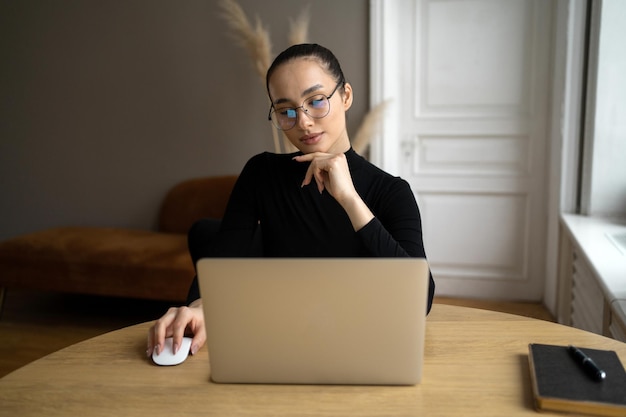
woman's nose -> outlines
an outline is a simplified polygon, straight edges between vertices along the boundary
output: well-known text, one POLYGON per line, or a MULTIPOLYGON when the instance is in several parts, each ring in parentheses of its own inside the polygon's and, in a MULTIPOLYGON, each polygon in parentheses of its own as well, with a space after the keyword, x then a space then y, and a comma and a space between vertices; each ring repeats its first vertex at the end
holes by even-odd
POLYGON ((297 123, 300 128, 305 128, 312 125, 313 123, 312 119, 307 112, 303 107, 296 109, 300 111, 298 115, 297 123))

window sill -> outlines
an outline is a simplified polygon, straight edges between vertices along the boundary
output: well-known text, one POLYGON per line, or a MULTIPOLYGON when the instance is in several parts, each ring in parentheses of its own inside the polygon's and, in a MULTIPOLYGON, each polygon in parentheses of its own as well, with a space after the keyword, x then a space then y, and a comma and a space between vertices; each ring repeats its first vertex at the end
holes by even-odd
POLYGON ((593 269, 604 292, 606 300, 610 303, 616 300, 626 300, 626 256, 624 249, 617 244, 615 237, 626 234, 626 219, 611 219, 568 214, 562 214, 562 221, 571 239, 580 248, 588 263, 593 269))

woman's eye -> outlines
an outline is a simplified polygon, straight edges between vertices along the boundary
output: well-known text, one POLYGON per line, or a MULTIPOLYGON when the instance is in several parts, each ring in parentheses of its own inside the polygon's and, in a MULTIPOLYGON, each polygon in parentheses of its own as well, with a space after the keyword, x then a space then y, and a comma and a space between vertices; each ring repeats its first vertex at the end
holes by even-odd
POLYGON ((296 110, 292 108, 290 108, 280 109, 279 113, 281 116, 289 118, 292 118, 296 117, 296 110))
POLYGON ((310 101, 309 106, 315 108, 319 108, 324 107, 325 103, 325 98, 315 98, 310 101))

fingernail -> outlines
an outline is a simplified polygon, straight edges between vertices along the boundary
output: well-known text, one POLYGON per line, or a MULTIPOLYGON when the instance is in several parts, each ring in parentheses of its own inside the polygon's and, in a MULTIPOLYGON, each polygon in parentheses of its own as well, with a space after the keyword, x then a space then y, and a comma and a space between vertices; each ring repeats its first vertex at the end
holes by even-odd
POLYGON ((197 345, 195 344, 193 344, 190 351, 192 355, 195 355, 199 349, 197 345))
POLYGON ((147 348, 146 352, 146 356, 149 358, 152 354, 152 352, 150 348, 147 348))
POLYGON ((180 347, 180 345, 176 343, 173 346, 173 352, 175 355, 178 351, 180 347))

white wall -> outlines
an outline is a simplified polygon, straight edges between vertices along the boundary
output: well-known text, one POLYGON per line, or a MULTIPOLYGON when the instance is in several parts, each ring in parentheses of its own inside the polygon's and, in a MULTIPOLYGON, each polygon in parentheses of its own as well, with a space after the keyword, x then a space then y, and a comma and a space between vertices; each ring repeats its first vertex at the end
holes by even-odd
MULTIPOLYGON (((0 207, 0 239, 48 227, 67 225, 115 226, 148 229, 155 227, 159 204, 167 190, 178 181, 195 176, 237 173, 251 154, 273 149, 270 126, 266 119, 268 105, 263 85, 255 74, 245 51, 234 45, 215 0, 54 0, 0 1, 0 207)), ((348 116, 349 129, 353 134, 367 109, 369 77, 368 0, 318 0, 310 3, 310 39, 334 50, 355 90, 356 101, 348 116)), ((307 3, 284 0, 238 0, 250 16, 258 15, 270 30, 275 54, 287 46, 288 17, 296 17, 307 3)))

